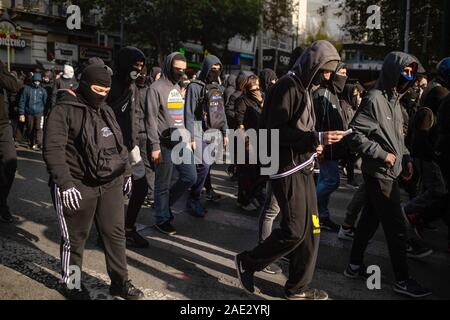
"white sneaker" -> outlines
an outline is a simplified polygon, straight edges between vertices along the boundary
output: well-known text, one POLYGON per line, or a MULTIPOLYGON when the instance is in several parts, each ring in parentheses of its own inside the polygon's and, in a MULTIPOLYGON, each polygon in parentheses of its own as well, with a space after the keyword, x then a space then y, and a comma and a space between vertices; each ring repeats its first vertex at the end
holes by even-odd
POLYGON ((352 228, 348 229, 344 229, 341 225, 338 235, 338 238, 342 240, 344 240, 353 241, 355 236, 355 230, 352 228))

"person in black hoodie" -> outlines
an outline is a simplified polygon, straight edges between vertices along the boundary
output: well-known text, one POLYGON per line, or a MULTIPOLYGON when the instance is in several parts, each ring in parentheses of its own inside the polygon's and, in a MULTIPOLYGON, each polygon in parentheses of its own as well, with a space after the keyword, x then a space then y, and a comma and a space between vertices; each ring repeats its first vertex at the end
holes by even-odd
POLYGON ((278 78, 275 72, 271 69, 266 68, 268 69, 264 69, 260 72, 259 77, 260 88, 264 96, 268 93, 269 89, 275 84, 278 79, 278 78))
MULTIPOLYGON (((322 69, 333 73, 329 80, 323 79, 318 90, 314 92, 313 100, 316 119, 316 129, 318 132, 325 131, 344 130, 344 125, 342 117, 342 110, 338 95, 342 93, 347 80, 347 67, 341 63, 334 71, 326 68, 322 69)), ((317 183, 317 192, 321 229, 337 232, 339 231, 339 226, 331 220, 328 204, 332 193, 338 189, 340 183, 339 164, 339 160, 345 159, 346 153, 345 142, 343 141, 335 145, 325 147, 324 153, 320 163, 320 172, 317 183)))
POLYGON ((45 130, 44 157, 50 177, 50 184, 61 230, 61 255, 62 279, 69 298, 80 299, 89 299, 89 295, 84 286, 72 287, 72 272, 77 270, 81 271, 84 247, 93 221, 95 219, 103 240, 108 273, 111 279, 110 294, 121 298, 135 300, 143 297, 143 293, 132 285, 128 278, 126 257, 124 221, 123 216, 123 196, 131 191, 131 181, 127 150, 123 143, 121 131, 112 110, 105 102, 111 86, 111 76, 105 66, 96 64, 86 67, 82 74, 80 84, 76 94, 68 90, 50 112, 45 130))
MULTIPOLYGON (((191 140, 196 151, 197 143, 202 145, 198 151, 205 150, 210 142, 204 136, 205 129, 213 129, 220 130, 226 146, 228 140, 226 135, 228 127, 225 116, 223 90, 219 83, 219 79, 222 69, 222 63, 215 55, 208 55, 205 59, 203 63, 201 72, 198 78, 188 85, 185 100, 185 124, 191 136, 191 140), (223 123, 220 124, 222 128, 209 128, 208 119, 204 117, 210 111, 208 105, 209 92, 213 93, 214 103, 217 103, 217 112, 223 113, 223 123)), ((197 181, 191 188, 190 194, 187 200, 186 208, 188 212, 197 217, 205 217, 206 210, 200 202, 200 198, 207 176, 209 175, 212 159, 205 159, 202 152, 194 152, 198 161, 196 165, 197 175, 197 181)), ((209 190, 210 195, 214 190, 209 190)))
POLYGON ((63 73, 59 79, 55 80, 53 89, 52 90, 52 106, 56 106, 55 105, 59 97, 60 90, 68 90, 66 89, 75 90, 78 86, 78 84, 76 79, 75 76, 74 68, 73 67, 69 65, 65 65, 63 71, 63 73))
POLYGON ((125 228, 126 232, 127 245, 142 248, 148 246, 148 241, 137 233, 135 226, 138 215, 148 191, 148 185, 146 177, 146 173, 145 162, 142 157, 147 152, 140 150, 147 148, 146 142, 139 138, 144 136, 139 133, 145 134, 144 115, 146 111, 140 111, 142 107, 141 102, 142 94, 136 84, 136 80, 139 79, 140 74, 145 65, 145 57, 141 50, 134 47, 124 47, 118 54, 116 65, 116 71, 113 77, 111 91, 107 101, 114 111, 122 132, 124 139, 124 143, 128 150, 129 154, 129 161, 132 167, 133 177, 133 187, 128 207, 127 207, 125 228))
POLYGON ((281 78, 270 91, 265 103, 261 118, 260 128, 266 128, 270 130, 279 130, 279 152, 280 168, 279 173, 270 177, 273 192, 280 206, 281 219, 280 228, 273 231, 269 238, 252 250, 239 253, 235 259, 238 276, 244 289, 249 292, 254 293, 254 272, 260 271, 283 256, 290 255, 289 278, 285 286, 286 298, 297 300, 323 300, 329 298, 326 292, 320 290, 309 288, 314 272, 317 257, 320 231, 314 179, 312 175, 315 153, 321 153, 324 145, 340 142, 343 137, 343 132, 328 132, 320 133, 315 131, 315 119, 311 94, 312 87, 317 85, 323 73, 319 71, 324 65, 332 61, 335 69, 341 57, 331 43, 322 40, 313 43, 302 55, 294 66, 293 72, 281 78))
POLYGON ((7 203, 8 196, 15 178, 15 174, 17 167, 17 155, 13 137, 13 133, 8 113, 8 109, 5 105, 5 93, 10 94, 16 94, 19 90, 19 83, 16 78, 9 73, 1 60, 0 63, 0 217, 1 221, 9 223, 13 222, 13 218, 7 203))

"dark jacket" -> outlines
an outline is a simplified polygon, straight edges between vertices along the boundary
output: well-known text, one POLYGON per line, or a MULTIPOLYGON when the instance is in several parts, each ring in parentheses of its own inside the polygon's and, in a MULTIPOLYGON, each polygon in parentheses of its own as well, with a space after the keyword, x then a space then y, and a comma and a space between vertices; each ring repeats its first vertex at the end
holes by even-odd
POLYGON ((136 85, 129 76, 133 66, 138 61, 145 61, 145 56, 139 49, 132 47, 126 47, 119 52, 117 60, 115 73, 112 79, 111 91, 108 97, 107 102, 115 112, 117 120, 121 128, 125 145, 126 145, 129 151, 139 144, 138 135, 139 135, 140 127, 138 116, 140 105, 140 91, 136 85))
POLYGON ((14 76, 9 73, 1 61, 0 62, 0 131, 9 125, 9 120, 10 122, 8 111, 8 105, 6 104, 7 98, 6 94, 11 93, 13 94, 18 92, 20 88, 19 87, 19 82, 14 76))
MULTIPOLYGON (((91 187, 96 187, 104 185, 92 180, 87 173, 87 160, 83 158, 83 153, 84 146, 81 138, 83 130, 82 126, 84 121, 85 114, 90 107, 84 104, 81 98, 73 96, 66 92, 62 94, 56 106, 51 110, 48 116, 45 129, 43 154, 51 180, 63 191, 75 187, 75 182, 80 182, 85 185, 91 187)), ((115 125, 110 128, 120 142, 122 138, 119 126, 115 120, 115 115, 110 107, 105 104, 101 107, 115 125)), ((129 176, 131 170, 127 162, 127 169, 124 175, 129 176)), ((127 152, 125 146, 121 144, 118 148, 123 152, 127 152)))
POLYGON ((44 113, 47 101, 48 95, 47 97, 47 92, 43 87, 32 84, 33 85, 26 86, 22 93, 20 97, 19 104, 19 115, 30 115, 32 116, 44 113))
POLYGON ((351 147, 354 152, 362 155, 362 172, 374 177, 384 179, 395 179, 402 173, 402 159, 410 154, 405 145, 405 133, 403 130, 403 119, 401 106, 399 102, 401 96, 394 90, 398 83, 401 75, 401 71, 406 67, 417 61, 411 56, 405 53, 399 52, 392 52, 386 56, 379 79, 375 87, 368 92, 364 97, 358 112, 352 122, 350 126, 353 130, 353 134, 349 138, 351 147), (388 168, 385 162, 388 152, 393 154, 398 158, 393 168, 388 168))
MULTIPOLYGON (((327 41, 320 40, 315 42, 308 48, 304 52, 295 64, 291 74, 283 77, 273 86, 266 98, 262 114, 260 128, 275 129, 279 130, 280 166, 279 172, 283 173, 307 161, 315 151, 319 143, 319 135, 315 130, 315 117, 312 103, 311 86, 312 79, 323 65, 331 61, 340 61, 340 56, 334 47, 327 41)), ((306 174, 312 170, 304 170, 306 174)))
POLYGON ((225 105, 228 104, 230 98, 233 93, 237 90, 236 86, 236 82, 237 76, 233 75, 230 75, 227 80, 226 88, 225 89, 224 93, 225 105))
POLYGON ((173 58, 180 53, 174 52, 166 57, 164 64, 161 78, 152 84, 148 90, 146 98, 146 104, 149 114, 146 120, 147 136, 153 151, 160 150, 162 144, 167 147, 171 148, 174 144, 171 140, 171 135, 174 130, 179 129, 184 129, 184 103, 179 84, 172 81, 170 76, 173 58))
POLYGON ((437 131, 438 137, 436 143, 436 150, 440 156, 447 164, 447 166, 450 166, 449 161, 450 163, 450 95, 448 95, 443 101, 439 109, 437 119, 437 131))
POLYGON ((237 107, 239 110, 244 109, 244 114, 242 123, 244 126, 245 130, 253 129, 258 131, 262 111, 262 107, 261 103, 250 97, 242 96, 237 103, 237 107))
POLYGON ((267 94, 267 93, 269 89, 273 84, 272 82, 277 80, 278 78, 275 72, 271 69, 263 69, 260 73, 259 77, 260 85, 261 90, 263 94, 267 94))
MULTIPOLYGON (((222 65, 220 61, 216 56, 212 55, 208 55, 205 59, 203 63, 201 72, 198 78, 196 80, 198 81, 193 82, 188 85, 186 94, 185 99, 185 104, 184 108, 185 114, 185 123, 186 129, 190 132, 192 142, 196 138, 196 140, 201 139, 203 137, 194 137, 195 129, 195 122, 203 122, 203 117, 200 117, 201 113, 197 112, 198 108, 203 108, 200 104, 204 90, 206 85, 205 81, 207 76, 211 69, 213 65, 218 64, 222 65)), ((222 129, 222 133, 225 134, 228 127, 225 123, 225 125, 222 129)), ((201 133, 205 127, 204 125, 201 127, 197 128, 198 133, 201 133)))
MULTIPOLYGON (((343 121, 341 104, 337 95, 329 88, 321 87, 313 93, 313 101, 316 120, 316 123, 315 127, 317 132, 338 131, 344 131, 344 123, 343 121)), ((346 157, 347 153, 344 141, 342 141, 334 145, 325 146, 324 151, 324 158, 327 160, 340 160, 346 157)))
POLYGON ((236 80, 236 89, 229 97, 226 103, 225 110, 227 118, 228 126, 231 128, 235 129, 239 126, 238 125, 236 121, 236 114, 237 110, 235 105, 236 101, 240 96, 241 98, 242 92, 240 91, 240 87, 243 82, 247 78, 252 75, 254 75, 254 73, 249 71, 241 71, 237 77, 236 80))

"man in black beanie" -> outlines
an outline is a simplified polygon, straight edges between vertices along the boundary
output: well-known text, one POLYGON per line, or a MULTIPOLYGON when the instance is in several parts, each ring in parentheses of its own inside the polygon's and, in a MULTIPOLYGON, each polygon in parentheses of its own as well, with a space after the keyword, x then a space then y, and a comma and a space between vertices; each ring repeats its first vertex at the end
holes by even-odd
POLYGON ((58 102, 49 114, 46 128, 43 154, 50 176, 50 183, 62 236, 61 249, 62 280, 69 298, 78 299, 89 299, 88 291, 80 284, 80 279, 84 247, 93 221, 95 219, 104 244, 107 270, 111 280, 110 295, 132 300, 143 298, 143 293, 132 285, 128 277, 125 247, 125 234, 123 214, 123 196, 131 191, 131 182, 127 148, 123 144, 122 133, 112 110, 105 102, 111 87, 111 76, 105 65, 93 64, 84 69, 77 92, 68 91, 58 102))

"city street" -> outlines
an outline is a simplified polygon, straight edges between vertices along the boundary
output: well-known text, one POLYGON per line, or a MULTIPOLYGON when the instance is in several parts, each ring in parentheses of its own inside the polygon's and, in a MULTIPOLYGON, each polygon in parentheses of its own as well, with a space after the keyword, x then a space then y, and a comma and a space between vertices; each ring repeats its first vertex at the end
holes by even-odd
MULTIPOLYGON (((282 263, 284 274, 274 276, 259 272, 255 280, 257 289, 256 295, 248 295, 239 286, 234 266, 234 255, 243 250, 252 248, 257 243, 258 213, 245 213, 236 206, 236 188, 221 167, 213 171, 213 183, 217 192, 225 197, 217 203, 207 204, 208 214, 205 219, 199 219, 183 213, 184 202, 180 201, 176 207, 174 225, 177 229, 177 235, 172 237, 166 236, 153 229, 153 209, 143 208, 139 217, 141 232, 151 244, 148 249, 132 249, 127 251, 130 277, 135 285, 144 291, 148 300, 182 299, 223 299, 230 300, 253 299, 283 299, 283 287, 289 265, 282 263)), ((65 299, 57 290, 59 275, 59 230, 47 183, 48 177, 41 154, 24 148, 18 148, 19 163, 16 178, 10 198, 10 206, 18 221, 13 224, 0 223, 0 298, 5 299, 65 299)), ((382 275, 382 288, 378 290, 368 290, 365 281, 347 279, 342 275, 348 261, 351 243, 339 240, 336 235, 322 231, 318 263, 313 286, 327 291, 332 299, 403 299, 392 291, 393 275, 383 234, 381 228, 369 246, 366 265, 379 265, 382 275)), ((450 299, 450 256, 447 252, 447 230, 441 222, 434 222, 439 228, 438 232, 426 232, 426 239, 435 252, 422 260, 410 260, 411 275, 432 290, 434 294, 429 299, 450 299)), ((111 299, 108 293, 108 279, 102 250, 97 245, 97 236, 94 228, 86 245, 83 274, 84 281, 93 299, 111 299)), ((342 186, 331 199, 332 217, 339 223, 343 221, 346 207, 354 192, 343 181, 342 186)))

